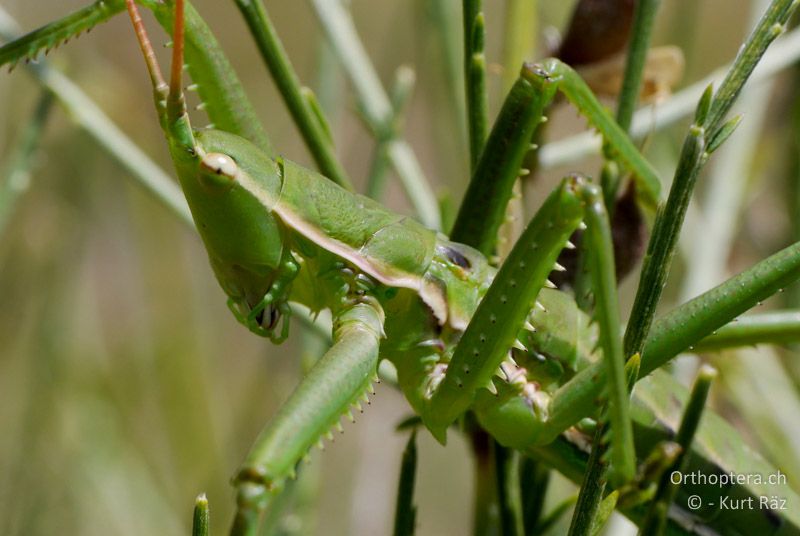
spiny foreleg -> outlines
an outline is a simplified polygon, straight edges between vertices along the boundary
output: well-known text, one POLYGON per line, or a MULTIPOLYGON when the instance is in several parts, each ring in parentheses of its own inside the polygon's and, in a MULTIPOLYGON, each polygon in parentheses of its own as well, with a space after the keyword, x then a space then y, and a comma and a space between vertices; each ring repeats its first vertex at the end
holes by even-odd
POLYGON ((602 351, 604 367, 610 379, 605 397, 609 405, 612 465, 624 481, 634 474, 634 456, 631 427, 628 415, 628 398, 623 371, 624 367, 610 230, 600 188, 578 175, 567 179, 548 199, 529 225, 496 276, 456 348, 443 380, 431 397, 423 419, 435 435, 443 440, 447 426, 471 406, 476 395, 483 404, 479 404, 479 419, 502 442, 517 446, 536 444, 547 429, 550 397, 539 381, 511 358, 512 348, 529 351, 519 340, 521 331, 535 329, 531 322, 531 311, 538 307, 546 313, 547 305, 538 299, 559 253, 573 231, 586 222, 591 280, 595 291, 594 319, 599 327, 599 347, 602 351), (481 415, 491 415, 484 423, 481 415))
POLYGON ((544 287, 558 255, 568 238, 581 222, 582 202, 578 193, 578 183, 584 179, 574 177, 565 181, 548 198, 528 226, 501 268, 477 309, 455 350, 443 380, 431 397, 427 409, 422 416, 427 426, 438 439, 445 441, 447 427, 470 407, 476 392, 481 388, 492 387, 492 378, 517 341, 518 332, 523 328, 540 290, 544 287))

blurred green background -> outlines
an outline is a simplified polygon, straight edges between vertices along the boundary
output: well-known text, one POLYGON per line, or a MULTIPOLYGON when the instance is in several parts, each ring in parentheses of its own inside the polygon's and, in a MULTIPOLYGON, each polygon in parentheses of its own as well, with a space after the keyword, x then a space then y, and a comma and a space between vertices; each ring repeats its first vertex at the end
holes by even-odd
MULTIPOLYGON (((187 534, 194 495, 208 492, 215 531, 227 529, 234 498, 229 481, 256 435, 298 381, 302 358, 315 350, 301 341, 301 327, 295 322, 291 339, 279 348, 250 334, 229 314, 197 236, 130 180, 125 171, 55 107, 37 153, 30 190, 20 199, 0 237, 0 535, 187 534)), ((693 296, 791 241, 793 225, 785 201, 792 172, 789 113, 796 87, 793 76, 785 74, 760 92, 756 128, 746 139, 753 155, 731 162, 742 183, 734 202, 715 208, 702 200, 692 209, 689 233, 673 278, 671 301, 693 296), (717 271, 693 264, 692 257, 711 214, 724 214, 729 234, 717 271)), ((466 183, 467 154, 453 110, 452 81, 446 73, 430 7, 441 1, 460 39, 460 3, 455 0, 352 0, 351 6, 360 34, 385 84, 402 64, 414 67, 418 79, 403 130, 440 195, 458 201, 466 183)), ((313 534, 373 535, 390 533, 400 457, 406 438, 393 429, 411 410, 391 386, 380 385, 370 407, 305 468, 308 490, 318 481, 316 518, 304 526, 313 534)), ((50 54, 51 64, 64 70, 149 154, 167 169, 171 168, 153 110, 144 67, 126 16, 120 16, 50 54)), ((723 371, 713 403, 743 431, 745 437, 797 482, 800 464, 793 445, 800 444, 796 364, 774 349, 762 348, 715 360, 723 371)), ((317 90, 331 115, 337 147, 347 170, 363 184, 374 145, 358 117, 352 94, 325 49, 319 25, 305 1, 276 0, 265 2, 302 80, 317 90), (326 86, 317 86, 324 70, 326 86)), ((660 10, 654 44, 680 44, 688 55, 684 86, 733 58, 751 23, 751 2, 744 0, 670 0, 660 10)), ((417 493, 420 535, 459 535, 469 532, 472 487, 470 454, 456 433, 446 449, 421 433, 417 493)), ((232 2, 195 0, 196 7, 209 22, 232 59, 277 149, 291 159, 312 164, 232 2)), ((20 131, 29 120, 41 92, 23 69, 0 74, 0 154, 4 165, 20 131)), ((88 3, 80 0, 2 0, 2 5, 28 31, 88 3)), ((492 114, 501 102, 501 72, 509 67, 500 64, 505 2, 485 1, 492 114)), ((668 178, 687 122, 647 138, 648 154, 668 178)), ((531 59, 543 54, 547 34, 564 26, 573 2, 540 2, 541 40, 531 59)), ((573 111, 561 111, 547 135, 552 138, 582 128, 573 111)), ((390 185, 385 202, 397 211, 409 211, 398 185, 390 185)), ((562 480, 550 502, 575 490, 562 480)), ((595 173, 596 159, 568 167, 595 173)), ((628 307, 635 278, 624 286, 623 306, 628 307)), ((163 33, 147 19, 156 42, 164 42, 163 33)), ((296 516, 281 521, 290 529, 304 522, 296 516)), ((542 187, 528 187, 533 206, 542 187)), ((567 168, 547 173, 552 180, 567 168)), ((719 154, 712 166, 730 157, 719 154)))

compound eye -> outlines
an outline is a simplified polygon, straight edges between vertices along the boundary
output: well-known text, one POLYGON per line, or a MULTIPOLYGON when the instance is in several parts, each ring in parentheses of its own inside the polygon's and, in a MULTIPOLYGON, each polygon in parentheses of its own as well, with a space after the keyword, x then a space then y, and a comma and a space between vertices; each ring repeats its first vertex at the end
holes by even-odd
POLYGON ((236 162, 230 157, 224 154, 218 153, 208 153, 203 158, 201 162, 201 167, 206 171, 213 174, 225 177, 231 180, 235 179, 238 169, 236 162))

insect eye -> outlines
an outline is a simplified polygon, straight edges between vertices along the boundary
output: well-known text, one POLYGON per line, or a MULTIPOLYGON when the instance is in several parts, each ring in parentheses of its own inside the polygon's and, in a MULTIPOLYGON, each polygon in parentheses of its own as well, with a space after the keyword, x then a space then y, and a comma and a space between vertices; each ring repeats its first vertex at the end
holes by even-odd
POLYGON ((230 157, 224 154, 218 153, 208 153, 203 158, 201 162, 201 167, 206 171, 213 174, 225 177, 232 180, 235 179, 238 169, 235 161, 230 157))

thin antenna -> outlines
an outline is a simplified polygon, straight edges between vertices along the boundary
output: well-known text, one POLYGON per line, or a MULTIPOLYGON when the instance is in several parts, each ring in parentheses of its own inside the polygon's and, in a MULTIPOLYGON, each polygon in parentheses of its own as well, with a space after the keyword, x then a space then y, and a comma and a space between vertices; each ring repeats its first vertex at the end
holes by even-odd
POLYGON ((175 4, 173 38, 173 50, 169 94, 171 100, 178 101, 182 95, 182 73, 184 62, 184 36, 185 32, 184 11, 184 0, 176 0, 175 4))
MULTIPOLYGON (((127 9, 129 14, 147 66, 155 92, 162 92, 166 90, 167 86, 156 58, 153 48, 134 0, 126 0, 127 9)), ((182 0, 180 3, 182 8, 182 0)))

